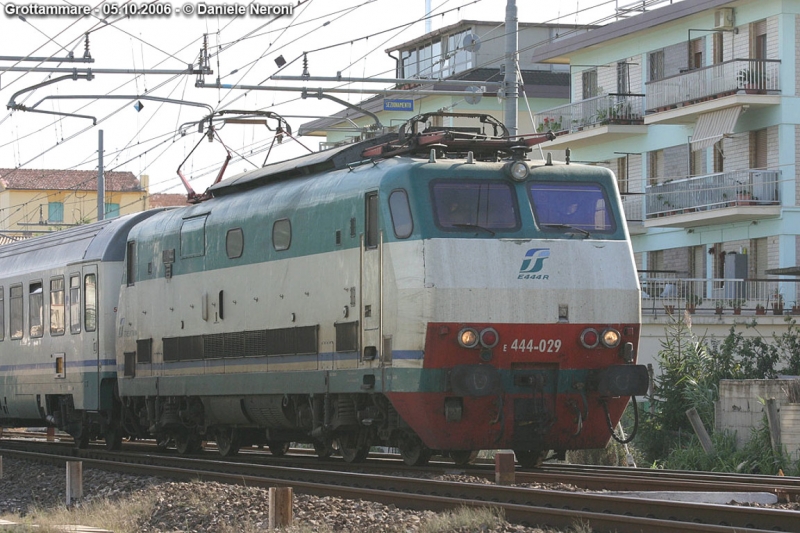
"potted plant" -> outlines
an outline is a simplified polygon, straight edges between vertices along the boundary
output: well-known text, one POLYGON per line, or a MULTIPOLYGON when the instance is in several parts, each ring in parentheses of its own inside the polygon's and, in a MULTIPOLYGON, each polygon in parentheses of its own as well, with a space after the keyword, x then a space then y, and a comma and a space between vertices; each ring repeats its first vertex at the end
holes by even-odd
POLYGON ((745 301, 746 300, 740 299, 734 299, 729 301, 729 305, 732 307, 734 316, 735 315, 741 315, 742 307, 745 301))
POLYGON ((791 311, 792 315, 800 315, 800 306, 796 301, 792 306, 791 311))
POLYGON ((774 315, 783 315, 783 309, 784 305, 783 296, 776 287, 773 297, 773 301, 772 306, 774 315))
POLYGON ((739 89, 744 89, 747 94, 762 94, 766 92, 766 77, 762 69, 754 69, 746 68, 741 70, 737 74, 737 85, 739 89))
POLYGON ((693 293, 689 293, 686 297, 686 309, 691 313, 695 313, 697 306, 702 304, 703 300, 701 296, 693 293))
POLYGON ((766 314, 766 310, 763 304, 757 304, 755 308, 756 315, 764 315, 766 314))
POLYGON ((720 315, 724 314, 723 313, 724 307, 724 302, 721 300, 716 300, 715 303, 715 314, 720 315))

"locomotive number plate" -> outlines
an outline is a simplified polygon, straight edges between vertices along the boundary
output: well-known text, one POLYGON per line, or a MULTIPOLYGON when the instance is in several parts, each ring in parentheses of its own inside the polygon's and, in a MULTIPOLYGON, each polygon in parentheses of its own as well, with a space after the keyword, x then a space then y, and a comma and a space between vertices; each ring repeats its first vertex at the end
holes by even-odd
POLYGON ((541 339, 537 341, 533 339, 515 339, 511 345, 505 344, 503 346, 503 351, 505 352, 509 351, 532 352, 536 351, 550 353, 557 352, 560 350, 562 343, 560 339, 541 339))

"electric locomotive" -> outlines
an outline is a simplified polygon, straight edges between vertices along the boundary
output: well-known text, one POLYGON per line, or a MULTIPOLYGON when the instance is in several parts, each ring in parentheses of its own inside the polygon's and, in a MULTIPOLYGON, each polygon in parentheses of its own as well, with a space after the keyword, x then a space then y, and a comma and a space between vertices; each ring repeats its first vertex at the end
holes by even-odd
POLYGON ((407 464, 422 464, 437 450, 465 463, 479 449, 511 448, 525 467, 538 463, 545 451, 604 447, 631 396, 645 393, 648 385, 647 370, 636 362, 641 317, 639 287, 628 233, 614 176, 604 168, 526 159, 531 147, 545 136, 510 138, 502 125, 483 115, 478 127, 460 126, 462 118, 423 115, 393 134, 271 165, 216 183, 196 205, 159 213, 137 223, 129 233, 117 316, 117 379, 121 429, 129 435, 175 442, 181 453, 199 450, 202 440, 215 440, 224 456, 245 445, 262 444, 281 455, 290 442, 311 442, 321 457, 338 451, 349 463, 363 460, 374 445, 398 446, 407 464), (424 126, 453 119, 459 127, 424 126))

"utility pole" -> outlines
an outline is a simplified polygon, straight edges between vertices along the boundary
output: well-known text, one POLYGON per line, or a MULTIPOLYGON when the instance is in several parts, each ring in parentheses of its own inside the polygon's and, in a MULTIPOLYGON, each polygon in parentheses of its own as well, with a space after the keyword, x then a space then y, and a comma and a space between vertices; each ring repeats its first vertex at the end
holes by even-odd
POLYGON ((517 125, 518 105, 518 81, 517 74, 518 52, 518 16, 516 0, 507 0, 505 25, 506 31, 505 71, 504 80, 505 112, 504 122, 509 131, 511 137, 516 136, 518 129, 517 125))
POLYGON ((98 132, 98 166, 97 189, 97 211, 98 213, 97 220, 100 221, 104 220, 105 200, 104 201, 105 193, 104 169, 103 154, 103 131, 101 128, 98 132))

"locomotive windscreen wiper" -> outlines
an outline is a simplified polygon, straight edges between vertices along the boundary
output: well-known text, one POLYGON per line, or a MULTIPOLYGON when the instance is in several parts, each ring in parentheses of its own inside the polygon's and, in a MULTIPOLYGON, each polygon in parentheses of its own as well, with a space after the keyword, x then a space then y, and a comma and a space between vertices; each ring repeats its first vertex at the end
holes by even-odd
POLYGON ((551 228, 557 229, 568 230, 574 233, 581 233, 586 237, 590 237, 590 232, 582 228, 580 228, 566 224, 542 224, 542 227, 551 228))
POLYGON ((491 236, 495 236, 495 232, 485 227, 476 224, 468 223, 457 223, 452 225, 453 227, 464 228, 473 228, 482 230, 488 232, 491 236))

